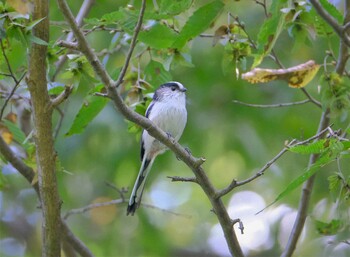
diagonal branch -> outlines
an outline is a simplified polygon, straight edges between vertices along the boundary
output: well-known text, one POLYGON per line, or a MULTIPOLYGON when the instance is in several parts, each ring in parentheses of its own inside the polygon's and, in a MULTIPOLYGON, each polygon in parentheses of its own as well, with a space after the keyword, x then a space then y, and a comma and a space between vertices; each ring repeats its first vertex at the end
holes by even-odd
MULTIPOLYGON (((100 61, 89 45, 81 30, 79 28, 75 22, 74 18, 65 0, 57 0, 59 6, 66 19, 70 25, 74 33, 79 45, 80 51, 84 54, 107 89, 108 95, 112 100, 114 104, 121 114, 127 119, 139 125, 143 128, 147 130, 150 135, 158 140, 165 145, 171 150, 184 162, 191 168, 199 184, 209 199, 211 203, 223 230, 226 241, 231 254, 234 256, 239 257, 243 256, 242 250, 238 242, 236 234, 232 225, 232 222, 221 199, 215 198, 216 190, 210 181, 201 165, 203 162, 203 158, 196 158, 188 154, 188 151, 180 145, 180 144, 169 139, 168 135, 157 127, 148 119, 138 114, 129 108, 124 102, 117 89, 118 83, 121 83, 125 74, 121 73, 116 83, 112 80, 102 65, 100 61)), ((146 0, 143 0, 141 10, 133 37, 135 42, 138 32, 141 27, 146 0)), ((128 54, 130 60, 133 49, 131 44, 128 54)), ((128 64, 126 62, 122 70, 126 72, 128 64)))
POLYGON ((310 0, 310 2, 313 6, 317 12, 333 29, 338 35, 343 42, 349 47, 350 47, 350 40, 346 33, 344 32, 346 31, 348 26, 347 27, 346 22, 344 26, 343 26, 338 23, 336 19, 327 12, 322 6, 319 1, 315 0, 310 0))
POLYGON ((296 143, 296 139, 293 140, 287 145, 274 157, 269 161, 255 174, 249 178, 246 179, 241 181, 233 180, 232 181, 227 187, 217 192, 217 197, 221 197, 225 195, 231 191, 235 188, 246 184, 254 180, 263 175, 264 175, 265 171, 273 164, 283 155, 287 152, 289 148, 294 147, 299 145, 303 145, 307 144, 316 139, 318 139, 322 137, 328 131, 330 127, 328 126, 311 137, 305 140, 296 143))

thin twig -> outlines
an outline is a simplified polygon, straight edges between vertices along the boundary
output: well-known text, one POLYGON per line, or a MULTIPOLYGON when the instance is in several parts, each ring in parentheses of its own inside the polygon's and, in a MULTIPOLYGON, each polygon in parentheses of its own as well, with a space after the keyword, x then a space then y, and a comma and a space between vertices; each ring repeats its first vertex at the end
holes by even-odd
POLYGON ((343 42, 349 47, 350 47, 350 40, 346 33, 347 27, 346 22, 344 26, 341 26, 333 16, 328 13, 322 6, 319 1, 315 0, 310 0, 310 2, 313 6, 317 12, 333 29, 338 35, 343 42))
POLYGON ((304 145, 309 143, 316 139, 317 139, 323 136, 330 129, 330 125, 313 136, 305 140, 299 142, 298 143, 296 139, 294 139, 287 145, 274 157, 269 161, 255 174, 249 178, 246 179, 241 181, 232 180, 232 182, 225 188, 217 192, 216 198, 217 197, 219 198, 227 194, 233 190, 235 188, 246 184, 254 180, 263 175, 268 168, 273 164, 292 147, 294 147, 300 145, 304 145))
POLYGON ((64 220, 68 219, 68 217, 74 214, 81 214, 87 212, 92 209, 99 208, 107 206, 120 204, 126 202, 122 199, 117 199, 109 201, 105 202, 97 203, 90 204, 81 208, 79 208, 73 209, 67 212, 63 217, 64 220))
POLYGON ((73 42, 65 41, 66 40, 61 40, 56 43, 58 45, 56 46, 63 47, 64 47, 71 50, 76 50, 74 51, 78 50, 78 46, 77 43, 73 42))
POLYGON ((197 179, 194 177, 187 177, 171 176, 167 176, 167 178, 171 179, 172 182, 189 182, 198 183, 197 179))
POLYGON ((135 48, 139 32, 140 32, 146 7, 146 1, 142 1, 142 3, 139 15, 138 20, 135 27, 134 32, 130 45, 124 64, 117 80, 115 83, 116 88, 117 87, 122 83, 127 70, 129 66, 129 63, 131 59, 134 49, 135 48))
POLYGON ((322 108, 322 104, 315 99, 309 94, 305 88, 301 88, 301 91, 307 96, 310 101, 320 108, 322 108))
POLYGON ((233 103, 242 105, 251 107, 260 108, 274 108, 287 107, 291 106, 300 105, 310 102, 310 101, 311 100, 308 99, 304 100, 296 102, 287 103, 271 104, 264 105, 260 104, 253 104, 242 102, 237 100, 233 100, 233 103))
POLYGON ((18 82, 12 70, 10 63, 6 54, 2 39, 0 39, 0 43, 2 51, 7 67, 10 74, 8 74, 12 77, 16 84, 18 84, 18 82))
MULTIPOLYGON (((116 199, 110 201, 90 204, 81 208, 79 208, 73 209, 69 211, 64 215, 63 219, 66 220, 72 215, 85 213, 93 209, 99 208, 107 206, 116 205, 122 204, 129 201, 128 199, 116 199)), ((150 204, 141 203, 141 205, 147 208, 150 208, 159 210, 163 212, 177 216, 188 217, 186 218, 191 218, 191 216, 189 215, 182 214, 171 211, 164 209, 158 207, 150 204)))
MULTIPOLYGON (((15 79, 14 79, 16 84, 14 86, 11 91, 6 98, 4 103, 1 109, 0 114, 0 120, 2 120, 5 109, 8 103, 13 96, 15 92, 20 84, 21 80, 22 81, 26 74, 26 71, 20 78, 19 80, 15 79)), ((12 76, 11 76, 11 77, 15 78, 12 76)))
POLYGON ((120 189, 113 184, 107 181, 105 181, 105 184, 113 189, 119 193, 120 198, 124 201, 125 201, 125 193, 129 192, 128 191, 127 189, 123 187, 120 189))
POLYGON ((57 107, 59 105, 68 98, 71 93, 73 89, 73 86, 65 86, 64 91, 55 98, 51 100, 51 103, 53 107, 57 107))

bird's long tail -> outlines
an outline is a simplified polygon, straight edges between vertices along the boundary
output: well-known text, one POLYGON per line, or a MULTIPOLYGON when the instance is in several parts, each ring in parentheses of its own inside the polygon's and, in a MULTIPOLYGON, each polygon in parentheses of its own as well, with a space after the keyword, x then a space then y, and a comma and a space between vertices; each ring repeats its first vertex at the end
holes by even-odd
POLYGON ((146 179, 149 172, 153 164, 154 160, 154 158, 150 159, 148 159, 145 157, 142 162, 140 170, 134 185, 130 198, 127 210, 127 215, 131 214, 133 216, 136 210, 139 206, 141 202, 142 195, 145 184, 146 179))

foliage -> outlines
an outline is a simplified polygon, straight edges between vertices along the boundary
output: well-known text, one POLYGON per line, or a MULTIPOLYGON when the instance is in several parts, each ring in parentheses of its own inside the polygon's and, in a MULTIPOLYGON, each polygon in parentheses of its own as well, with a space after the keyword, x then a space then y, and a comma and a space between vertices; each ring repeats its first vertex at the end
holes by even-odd
MULTIPOLYGON (((278 238, 287 238, 291 233, 280 226, 288 215, 298 211, 301 188, 313 175, 317 176, 309 209, 314 226, 305 226, 308 236, 300 240, 296 255, 321 255, 328 242, 334 246, 326 254, 346 256, 350 249, 336 246, 348 245, 350 178, 348 167, 350 154, 349 131, 350 88, 348 70, 338 71, 339 63, 348 61, 339 47, 342 41, 329 23, 321 17, 309 1, 226 1, 160 0, 148 1, 137 43, 124 79, 118 90, 124 101, 134 111, 143 115, 152 97, 151 93, 162 83, 173 80, 181 81, 188 89, 188 103, 189 120, 184 134, 180 142, 189 147, 194 156, 205 156, 207 160, 203 166, 210 180, 218 190, 228 188, 228 198, 222 197, 232 220, 239 219, 244 223, 244 234, 237 234, 245 255, 279 255, 287 245, 278 238), (252 80, 261 84, 257 88, 241 78, 251 71, 263 71, 264 80, 253 75, 252 80), (330 119, 328 133, 316 135, 322 113, 330 119), (311 76, 303 67, 308 60, 315 60, 311 76), (295 66, 298 74, 297 81, 298 88, 287 87, 295 77, 295 66), (256 238, 259 226, 263 226, 266 237, 256 238), (248 197, 246 201, 232 201, 240 193, 248 197), (249 108, 250 103, 279 108, 249 108), (254 205, 252 193, 261 200, 263 206, 254 205), (284 160, 272 159, 283 148, 284 160), (270 169, 254 175, 266 162, 270 169), (283 147, 283 142, 292 138, 300 139, 283 147), (308 165, 306 157, 319 157, 308 165), (233 99, 239 99, 244 105, 233 105, 233 99), (295 103, 305 99, 302 106, 295 103), (318 245, 311 250, 309 244, 318 245)), ((27 72, 27 53, 32 43, 48 46, 48 92, 53 100, 63 95, 64 100, 55 109, 53 118, 59 187, 63 212, 112 199, 128 197, 125 189, 131 187, 139 167, 139 145, 136 141, 142 131, 139 125, 126 120, 113 108, 104 85, 95 73, 93 64, 80 51, 77 42, 65 42, 71 28, 63 19, 55 1, 50 1, 50 42, 46 42, 32 34, 32 29, 42 20, 33 20, 30 13, 30 1, 24 6, 17 5, 19 1, 0 2, 0 105, 1 114, 0 133, 15 154, 36 172, 33 124, 31 120, 31 100, 23 74, 27 72), (58 64, 63 57, 67 57, 62 66, 58 64), (73 90, 64 95, 67 87, 73 90)), ((191 171, 168 152, 157 159, 145 192, 145 204, 134 217, 126 217, 124 203, 68 215, 69 225, 96 256, 133 256, 137 255, 168 256, 190 255, 194 252, 212 252, 224 256, 230 254, 223 236, 204 193, 193 183, 171 183, 167 176, 193 177, 191 171)), ((40 252, 37 231, 40 221, 40 210, 36 209, 37 199, 22 178, 5 157, 1 155, 0 191, 0 255, 19 256, 38 256, 40 252)), ((141 1, 132 1, 134 5, 121 1, 104 0, 93 6, 82 27, 84 34, 105 68, 115 80, 120 76, 139 16, 141 1)), ((321 7, 340 24, 344 22, 346 10, 341 5, 335 6, 328 1, 321 0, 321 7)), ((80 3, 71 1, 70 7, 77 11, 80 3)), ((288 219, 290 227, 295 220, 288 219)))

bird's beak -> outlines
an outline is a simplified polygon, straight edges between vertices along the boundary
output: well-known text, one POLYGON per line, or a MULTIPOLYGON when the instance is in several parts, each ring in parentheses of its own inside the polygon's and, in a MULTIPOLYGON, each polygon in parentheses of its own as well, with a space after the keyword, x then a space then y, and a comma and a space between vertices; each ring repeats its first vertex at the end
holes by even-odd
POLYGON ((188 89, 184 87, 179 91, 184 92, 188 91, 186 90, 188 89))

